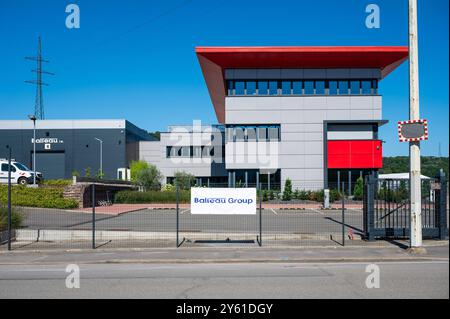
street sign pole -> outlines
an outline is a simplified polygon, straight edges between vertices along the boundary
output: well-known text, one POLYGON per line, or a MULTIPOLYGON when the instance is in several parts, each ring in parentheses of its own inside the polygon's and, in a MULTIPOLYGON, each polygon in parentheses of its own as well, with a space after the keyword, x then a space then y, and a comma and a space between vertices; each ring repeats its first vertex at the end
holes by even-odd
MULTIPOLYGON (((422 247, 422 234, 421 211, 421 174, 420 141, 412 141, 409 143, 410 165, 410 200, 411 204, 410 233, 410 248, 417 248, 422 247)), ((419 105, 419 86, 418 53, 418 38, 417 15, 417 0, 409 0, 409 87, 410 91, 409 112, 409 116, 410 120, 420 120, 419 105)))

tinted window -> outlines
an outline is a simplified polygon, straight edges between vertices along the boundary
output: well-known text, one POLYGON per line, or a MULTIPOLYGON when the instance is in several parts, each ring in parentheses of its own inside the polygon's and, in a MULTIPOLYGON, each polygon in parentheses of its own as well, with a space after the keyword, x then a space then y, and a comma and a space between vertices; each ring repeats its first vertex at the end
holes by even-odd
POLYGON ((350 84, 350 90, 351 94, 355 95, 360 94, 360 81, 351 81, 350 84))
POLYGON ((259 81, 258 84, 258 94, 263 95, 267 95, 268 93, 268 82, 266 81, 259 81))
POLYGON ((314 94, 314 81, 306 81, 305 80, 304 85, 305 94, 311 95, 314 94))
POLYGON ((238 141, 244 141, 244 129, 240 127, 236 127, 235 130, 235 140, 238 141))
POLYGON ((328 86, 329 84, 329 94, 332 95, 337 95, 338 91, 338 82, 336 81, 329 81, 328 86))
POLYGON ((258 139, 259 141, 263 141, 267 140, 267 129, 263 127, 259 127, 261 128, 257 128, 258 135, 258 139))
POLYGON ((256 128, 254 127, 250 127, 246 129, 247 131, 247 140, 255 141, 256 139, 256 128))
POLYGON ((233 95, 233 86, 234 82, 230 80, 229 82, 228 80, 228 95, 233 95))
POLYGON ((278 93, 278 85, 277 81, 270 81, 269 84, 269 94, 272 95, 277 95, 278 93))
POLYGON ((302 82, 300 81, 294 81, 293 84, 293 94, 300 95, 302 94, 302 82))
POLYGON ((282 94, 285 95, 290 95, 291 93, 291 82, 289 81, 282 81, 282 94))
POLYGON ((245 91, 245 82, 243 81, 239 81, 235 82, 235 94, 238 95, 244 95, 245 91))
POLYGON ((325 82, 323 81, 316 81, 315 84, 315 90, 316 88, 315 94, 321 94, 321 95, 325 94, 325 82))
POLYGON ((339 81, 339 94, 344 95, 348 95, 348 89, 349 89, 348 85, 348 81, 339 81))
POLYGON ((246 94, 249 95, 255 95, 256 93, 256 82, 254 81, 248 81, 246 86, 247 88, 246 94))
POLYGON ((362 94, 369 95, 367 94, 371 94, 371 81, 363 81, 361 82, 362 90, 362 94))

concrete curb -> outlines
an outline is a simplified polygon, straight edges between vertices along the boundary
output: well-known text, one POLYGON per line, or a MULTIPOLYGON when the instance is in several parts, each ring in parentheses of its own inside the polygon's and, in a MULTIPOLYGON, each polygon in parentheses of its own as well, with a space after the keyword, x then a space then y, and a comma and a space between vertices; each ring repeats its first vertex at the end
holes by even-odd
MULTIPOLYGON (((73 241, 92 240, 92 230, 43 230, 21 229, 16 231, 16 241, 73 241)), ((125 231, 118 231, 96 230, 95 234, 96 240, 102 241, 115 240, 175 240, 175 232, 147 232, 125 231)), ((224 237, 233 240, 255 240, 258 234, 238 233, 214 233, 192 232, 179 232, 180 238, 193 238, 196 240, 223 240, 224 237)), ((342 233, 295 234, 275 234, 265 233, 262 238, 267 241, 298 240, 330 240, 330 236, 337 240, 342 239, 342 233)), ((361 236, 354 234, 354 240, 361 240, 361 236)))

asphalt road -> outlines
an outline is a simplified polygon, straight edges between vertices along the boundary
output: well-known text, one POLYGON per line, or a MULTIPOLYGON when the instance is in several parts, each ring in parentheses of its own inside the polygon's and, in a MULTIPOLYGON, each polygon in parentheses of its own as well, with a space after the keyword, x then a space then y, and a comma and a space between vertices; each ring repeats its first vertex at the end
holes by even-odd
MULTIPOLYGON (((264 233, 294 234, 339 233, 342 228, 342 215, 340 211, 315 210, 263 210, 262 225, 264 233)), ((145 209, 116 216, 97 214, 96 230, 174 232, 176 228, 176 214, 174 210, 151 210, 145 209)), ((179 226, 181 231, 194 232, 238 232, 257 233, 259 229, 259 214, 253 215, 235 215, 231 216, 219 215, 191 215, 189 210, 181 210, 179 226)), ((30 229, 91 229, 92 214, 45 209, 25 209, 26 218, 23 225, 30 229)), ((346 210, 345 215, 345 223, 347 227, 351 228, 357 233, 362 230, 363 217, 361 211, 353 210, 346 210)))
POLYGON ((66 289, 66 264, 28 265, 0 265, 0 298, 181 298, 266 298, 270 299, 287 298, 449 298, 449 280, 448 261, 422 261, 420 262, 392 262, 378 263, 380 271, 380 288, 368 289, 365 284, 367 276, 366 263, 322 263, 318 264, 280 263, 257 264, 253 263, 229 264, 88 264, 80 265, 80 288, 66 289))

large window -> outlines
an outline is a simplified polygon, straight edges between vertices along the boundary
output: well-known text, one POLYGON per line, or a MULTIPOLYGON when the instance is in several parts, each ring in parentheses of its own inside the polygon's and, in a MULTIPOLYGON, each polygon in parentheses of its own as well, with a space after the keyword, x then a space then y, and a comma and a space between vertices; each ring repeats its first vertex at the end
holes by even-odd
POLYGON ((272 95, 278 95, 278 82, 276 81, 270 81, 269 84, 269 94, 272 95))
POLYGON ((293 81, 293 94, 295 95, 299 95, 303 94, 303 82, 301 81, 293 81))
POLYGON ((233 80, 227 81, 227 91, 229 96, 237 95, 241 96, 244 95, 248 96, 261 95, 281 95, 285 96, 296 95, 369 95, 378 94, 378 81, 370 79, 356 80, 309 80, 304 80, 246 80, 233 80))
POLYGON ((338 93, 338 82, 336 81, 329 81, 328 84, 328 94, 331 95, 337 95, 338 93))
POLYGON ((292 94, 291 89, 291 81, 282 81, 282 95, 288 95, 292 94))
POLYGON ((247 81, 246 84, 246 95, 255 95, 256 93, 256 81, 247 81))
POLYGON ((261 95, 267 95, 268 93, 268 82, 266 81, 258 81, 258 94, 261 95))
POLYGON ((315 81, 315 94, 320 95, 324 95, 325 93, 325 81, 315 81))
POLYGON ((233 142, 256 141, 280 141, 280 125, 228 125, 227 128, 227 142, 233 142))
POLYGON ((304 81, 304 86, 305 94, 308 95, 313 95, 314 93, 314 81, 304 81))
POLYGON ((213 146, 166 146, 166 158, 174 158, 178 157, 187 158, 214 157, 215 152, 213 146))

